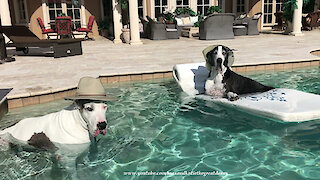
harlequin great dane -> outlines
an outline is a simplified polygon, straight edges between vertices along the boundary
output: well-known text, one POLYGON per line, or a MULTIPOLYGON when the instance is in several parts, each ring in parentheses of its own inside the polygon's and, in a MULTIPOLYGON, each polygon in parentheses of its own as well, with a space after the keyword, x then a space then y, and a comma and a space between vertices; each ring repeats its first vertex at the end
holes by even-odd
POLYGON ((240 75, 232 71, 230 67, 231 67, 234 61, 234 58, 232 50, 225 46, 221 45, 214 45, 206 48, 203 52, 204 56, 206 60, 206 67, 209 71, 209 76, 206 81, 205 86, 205 93, 212 96, 219 97, 227 97, 230 101, 234 101, 239 99, 239 95, 251 93, 262 92, 268 91, 275 88, 267 86, 246 77, 240 75))

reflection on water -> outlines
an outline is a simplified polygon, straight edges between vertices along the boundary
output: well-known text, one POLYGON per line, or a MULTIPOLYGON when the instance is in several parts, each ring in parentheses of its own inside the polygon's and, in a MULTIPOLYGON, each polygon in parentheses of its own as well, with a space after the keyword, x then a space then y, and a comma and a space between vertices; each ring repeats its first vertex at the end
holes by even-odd
MULTIPOLYGON (((108 94, 119 97, 119 101, 108 103, 107 118, 110 128, 106 136, 98 137, 99 141, 91 146, 88 153, 77 159, 77 170, 69 170, 59 163, 55 162, 52 154, 45 152, 29 152, 18 149, 0 152, 0 179, 66 179, 74 176, 75 172, 77 179, 151 179, 151 176, 124 176, 123 172, 162 171, 176 172, 191 171, 214 171, 227 172, 228 175, 206 177, 210 179, 229 179, 242 177, 248 179, 318 179, 320 175, 320 135, 319 120, 302 123, 284 123, 245 113, 231 108, 227 108, 201 100, 185 101, 185 95, 172 80, 165 80, 160 82, 123 84, 118 87, 108 87, 108 94)), ((320 94, 320 74, 319 69, 307 69, 294 72, 281 72, 249 76, 265 84, 280 87, 297 89, 320 94)), ((40 115, 56 111, 67 106, 68 102, 61 101, 39 106, 34 106, 15 110, 7 115, 2 121, 1 128, 23 117, 40 115)), ((199 176, 154 176, 153 179, 199 179, 199 176)))

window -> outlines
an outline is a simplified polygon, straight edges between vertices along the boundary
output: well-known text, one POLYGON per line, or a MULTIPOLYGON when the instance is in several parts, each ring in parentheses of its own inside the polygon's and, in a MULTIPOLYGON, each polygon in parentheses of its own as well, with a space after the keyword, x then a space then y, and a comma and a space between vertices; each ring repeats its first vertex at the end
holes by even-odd
POLYGON ((283 5, 282 0, 276 0, 276 12, 279 11, 283 11, 283 5))
POLYGON ((75 29, 81 27, 81 16, 80 5, 79 0, 66 0, 68 1, 62 0, 49 0, 48 5, 49 13, 50 25, 53 30, 55 27, 55 18, 62 15, 66 15, 71 17, 74 30, 75 29))
POLYGON ((155 16, 156 18, 160 17, 163 12, 168 8, 168 0, 155 0, 155 16))
POLYGON ((176 8, 189 7, 189 0, 176 0, 176 8))
POLYGON ((197 12, 206 16, 207 15, 207 11, 210 6, 209 0, 197 0, 197 12))
POLYGON ((139 17, 144 17, 143 8, 143 0, 138 0, 138 13, 139 17))
POLYGON ((237 0, 236 11, 236 13, 245 13, 245 0, 237 0))
POLYGON ((264 0, 264 18, 263 23, 266 24, 272 24, 273 12, 273 0, 264 0))
POLYGON ((67 15, 71 17, 73 25, 75 29, 78 28, 82 27, 81 26, 80 9, 80 7, 79 0, 72 0, 74 1, 70 1, 66 3, 67 7, 67 15))
POLYGON ((18 7, 19 15, 18 13, 19 19, 19 23, 26 23, 27 21, 26 16, 26 12, 25 7, 24 0, 18 0, 18 7))

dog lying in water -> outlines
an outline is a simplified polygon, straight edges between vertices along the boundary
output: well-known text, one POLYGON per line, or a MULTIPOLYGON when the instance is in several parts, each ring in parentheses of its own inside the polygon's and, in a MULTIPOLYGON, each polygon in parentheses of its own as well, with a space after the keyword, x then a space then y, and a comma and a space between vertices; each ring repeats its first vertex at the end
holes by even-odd
POLYGON ((89 150, 89 148, 92 144, 96 144, 95 139, 100 134, 105 135, 108 127, 107 125, 106 116, 107 105, 103 102, 115 100, 114 98, 111 98, 106 95, 105 90, 99 79, 88 77, 84 77, 79 82, 78 88, 75 96, 66 99, 74 101, 73 108, 70 110, 65 109, 58 112, 39 117, 27 118, 10 127, 0 131, 0 144, 4 150, 16 145, 21 146, 27 150, 31 148, 38 150, 43 150, 51 152, 55 155, 56 159, 60 162, 65 165, 67 169, 72 169, 72 173, 76 167, 76 159, 82 154, 89 150))
POLYGON ((267 86, 246 77, 240 75, 232 71, 230 67, 232 66, 234 59, 232 50, 225 46, 221 45, 214 46, 210 46, 206 48, 203 52, 204 56, 206 60, 206 67, 209 71, 209 76, 205 84, 205 94, 217 97, 218 98, 226 98, 230 100, 230 101, 234 101, 239 99, 239 95, 251 93, 262 92, 268 91, 275 88, 267 86))

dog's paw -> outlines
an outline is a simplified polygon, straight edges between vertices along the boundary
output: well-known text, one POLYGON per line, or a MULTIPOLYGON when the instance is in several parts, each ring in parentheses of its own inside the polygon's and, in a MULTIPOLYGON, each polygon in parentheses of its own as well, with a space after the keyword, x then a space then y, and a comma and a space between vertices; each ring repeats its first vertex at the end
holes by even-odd
POLYGON ((235 101, 239 99, 239 97, 236 93, 230 92, 228 92, 227 95, 228 100, 233 101, 235 101))

